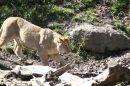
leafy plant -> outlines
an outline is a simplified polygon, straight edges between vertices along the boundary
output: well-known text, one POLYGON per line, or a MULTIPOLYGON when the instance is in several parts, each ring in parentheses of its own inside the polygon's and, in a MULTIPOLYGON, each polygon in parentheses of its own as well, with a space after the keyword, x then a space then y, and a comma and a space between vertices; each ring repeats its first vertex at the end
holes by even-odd
POLYGON ((78 10, 81 10, 92 7, 95 7, 95 3, 96 4, 100 1, 98 0, 81 0, 78 8, 80 9, 78 10))
POLYGON ((71 8, 75 10, 75 12, 83 11, 87 9, 87 8, 94 7, 96 6, 94 5, 100 2, 100 0, 71 0, 69 1, 65 3, 64 2, 64 7, 69 8, 71 8))
MULTIPOLYGON (((81 0, 77 2, 76 2, 73 0, 66 0, 65 2, 62 0, 34 0, 36 1, 28 0, 6 0, 8 1, 4 1, 1 5, 0 12, 1 12, 0 21, 1 19, 0 24, 2 24, 5 19, 11 16, 18 16, 23 18, 39 26, 43 26, 43 24, 45 28, 46 23, 44 24, 45 21, 56 20, 59 22, 63 22, 63 20, 71 19, 70 18, 71 16, 72 18, 76 11, 82 10, 82 11, 88 8, 93 7, 94 7, 98 0, 81 0)), ((76 21, 83 22, 87 20, 83 18, 79 19, 76 17, 74 17, 73 20, 76 21)))
POLYGON ((1 22, 0 20, 0 26, 6 18, 12 16, 13 14, 13 13, 12 9, 7 6, 1 6, 0 9, 1 14, 0 18, 1 22))
POLYGON ((101 22, 98 17, 97 17, 93 15, 96 11, 96 9, 92 8, 90 8, 85 12, 88 17, 89 15, 89 18, 87 22, 91 22, 90 23, 95 21, 96 22, 101 22))
POLYGON ((33 51, 29 50, 24 47, 22 47, 22 50, 23 54, 27 55, 28 58, 31 58, 33 54, 33 51))
POLYGON ((72 21, 77 22, 77 21, 81 21, 81 19, 79 15, 77 15, 73 17, 72 20, 72 21))
POLYGON ((91 19, 90 22, 95 22, 93 21, 97 22, 101 22, 98 18, 94 16, 90 16, 91 19))
POLYGON ((121 17, 125 16, 125 11, 123 10, 127 10, 129 7, 129 0, 115 0, 117 1, 113 2, 112 12, 113 14, 121 17))
POLYGON ((10 53, 10 54, 14 54, 13 48, 10 46, 6 46, 6 51, 10 53))
POLYGON ((103 55, 101 54, 99 54, 94 52, 88 52, 83 48, 85 46, 85 41, 89 39, 85 38, 84 34, 83 34, 84 32, 81 32, 82 33, 82 35, 81 35, 81 40, 75 40, 73 39, 71 40, 71 48, 73 53, 76 53, 74 54, 75 55, 74 62, 83 62, 83 60, 95 59, 96 60, 102 59, 105 58, 106 56, 103 55), (82 40, 82 41, 81 41, 82 40))
MULTIPOLYGON (((45 10, 43 9, 43 6, 40 5, 38 4, 35 4, 34 6, 28 7, 28 6, 22 7, 24 11, 25 11, 23 16, 26 19, 35 24, 40 25, 41 26, 43 21, 44 22, 44 20, 41 19, 43 18, 44 15, 46 15, 43 12, 40 11, 45 10), (28 11, 25 11, 26 10, 28 9, 28 11), (29 8, 29 9, 28 8, 29 8)), ((23 5, 24 6, 24 5, 23 5)))
POLYGON ((79 61, 83 62, 81 61, 86 60, 92 59, 96 60, 100 60, 105 58, 109 56, 114 56, 118 53, 115 49, 115 51, 108 51, 110 50, 106 48, 105 53, 103 54, 96 53, 94 50, 90 52, 89 51, 87 52, 84 48, 85 45, 86 47, 86 42, 85 44, 86 40, 90 40, 86 38, 84 34, 84 31, 81 31, 80 34, 81 38, 80 36, 81 39, 76 38, 78 39, 72 39, 71 42, 71 47, 72 51, 74 54, 75 55, 74 62, 79 61))
POLYGON ((122 22, 116 21, 114 23, 116 27, 117 27, 121 29, 122 29, 124 25, 123 24, 122 22))
POLYGON ((60 32, 62 29, 63 31, 64 24, 63 23, 59 23, 56 22, 48 24, 48 26, 49 28, 55 30, 53 31, 60 32))
POLYGON ((77 22, 85 22, 87 20, 85 18, 81 18, 80 15, 77 15, 73 17, 72 20, 72 21, 77 22))
POLYGON ((86 11, 86 15, 90 16, 91 15, 96 12, 96 9, 92 8, 90 8, 86 11))
POLYGON ((126 30, 127 34, 130 35, 130 27, 127 27, 126 30))
POLYGON ((57 28, 62 29, 64 25, 61 23, 53 22, 55 23, 52 23, 48 24, 48 27, 52 29, 53 29, 57 28))
POLYGON ((65 19, 70 16, 74 15, 74 10, 68 8, 64 8, 59 6, 53 5, 49 6, 48 7, 48 15, 59 20, 59 21, 63 21, 61 20, 65 19))
POLYGON ((84 35, 84 32, 82 30, 81 35, 81 40, 71 40, 71 48, 74 53, 75 53, 75 57, 77 58, 81 58, 79 59, 83 60, 83 58, 86 54, 86 52, 84 48, 83 48, 85 45, 85 41, 87 40, 84 35), (80 43, 80 41, 81 41, 81 42, 80 43))

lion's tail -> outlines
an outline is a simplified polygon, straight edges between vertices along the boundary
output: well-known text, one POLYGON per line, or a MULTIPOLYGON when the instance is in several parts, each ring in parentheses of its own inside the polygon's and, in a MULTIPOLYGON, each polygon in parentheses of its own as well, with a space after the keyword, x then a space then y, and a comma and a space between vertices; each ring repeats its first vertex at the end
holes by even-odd
POLYGON ((3 27, 1 25, 0 34, 0 38, 1 36, 3 27))

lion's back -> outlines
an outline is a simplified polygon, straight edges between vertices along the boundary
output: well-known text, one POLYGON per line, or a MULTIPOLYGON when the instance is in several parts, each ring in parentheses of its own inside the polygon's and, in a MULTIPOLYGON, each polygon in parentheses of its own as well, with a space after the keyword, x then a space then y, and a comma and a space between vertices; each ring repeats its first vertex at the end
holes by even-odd
POLYGON ((6 19, 3 23, 2 27, 8 27, 12 25, 18 21, 16 20, 20 18, 18 17, 10 17, 6 19))

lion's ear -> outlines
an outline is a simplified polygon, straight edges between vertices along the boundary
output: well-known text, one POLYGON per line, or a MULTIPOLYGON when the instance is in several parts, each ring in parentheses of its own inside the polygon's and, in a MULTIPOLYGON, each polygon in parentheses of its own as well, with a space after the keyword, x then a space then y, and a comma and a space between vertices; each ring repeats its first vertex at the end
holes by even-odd
POLYGON ((59 37, 57 40, 58 43, 60 43, 65 40, 70 40, 70 37, 68 36, 64 37, 59 37))
POLYGON ((64 40, 63 37, 59 37, 58 39, 57 37, 57 42, 60 43, 64 40))
POLYGON ((66 36, 65 39, 70 40, 70 37, 68 36, 66 36))

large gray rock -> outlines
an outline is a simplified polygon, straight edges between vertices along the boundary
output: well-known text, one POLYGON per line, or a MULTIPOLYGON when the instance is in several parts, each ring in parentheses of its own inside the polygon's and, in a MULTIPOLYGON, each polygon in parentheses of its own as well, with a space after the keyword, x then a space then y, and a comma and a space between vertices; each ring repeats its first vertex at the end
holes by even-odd
POLYGON ((115 30, 113 26, 107 24, 103 26, 94 26, 86 23, 81 25, 80 25, 74 28, 73 29, 70 33, 69 32, 71 38, 76 39, 78 39, 79 42, 83 42, 82 38, 83 39, 85 39, 84 43, 85 41, 85 44, 84 49, 97 52, 100 53, 104 53, 106 49, 107 49, 111 51, 119 49, 122 50, 122 49, 126 49, 130 48, 129 36, 128 38, 125 33, 119 30, 115 30), (87 37, 87 41, 86 39, 87 37))

